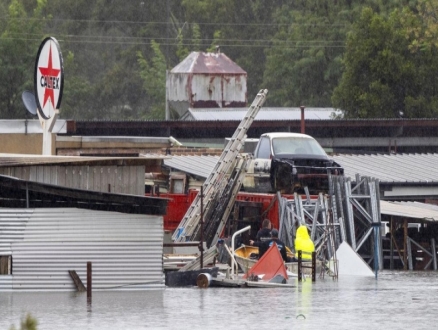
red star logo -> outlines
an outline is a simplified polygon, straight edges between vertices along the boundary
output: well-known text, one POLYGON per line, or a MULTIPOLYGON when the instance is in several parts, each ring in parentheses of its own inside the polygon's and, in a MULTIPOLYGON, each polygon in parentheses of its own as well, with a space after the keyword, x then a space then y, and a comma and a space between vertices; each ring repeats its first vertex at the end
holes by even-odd
POLYGON ((55 78, 59 75, 60 71, 60 69, 56 69, 52 67, 52 54, 51 47, 50 45, 49 54, 48 64, 47 68, 39 67, 40 73, 41 73, 43 77, 41 78, 42 80, 44 76, 45 84, 45 88, 43 106, 44 107, 48 99, 50 99, 51 103, 55 108, 54 96, 55 80, 55 78))

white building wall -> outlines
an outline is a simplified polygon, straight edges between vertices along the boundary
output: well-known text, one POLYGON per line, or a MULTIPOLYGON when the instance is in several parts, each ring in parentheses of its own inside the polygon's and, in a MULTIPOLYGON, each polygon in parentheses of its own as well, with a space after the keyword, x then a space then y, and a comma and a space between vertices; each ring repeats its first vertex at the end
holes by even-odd
POLYGON ((235 76, 237 75, 232 75, 228 76, 226 74, 223 78, 227 83, 223 84, 223 99, 226 106, 232 102, 240 102, 247 103, 247 81, 246 76, 241 75, 235 76))
POLYGON ((206 101, 213 101, 217 102, 217 107, 222 107, 222 102, 223 98, 222 93, 222 83, 224 83, 221 75, 208 75, 194 74, 192 79, 190 88, 192 92, 191 104, 195 104, 195 102, 206 101))

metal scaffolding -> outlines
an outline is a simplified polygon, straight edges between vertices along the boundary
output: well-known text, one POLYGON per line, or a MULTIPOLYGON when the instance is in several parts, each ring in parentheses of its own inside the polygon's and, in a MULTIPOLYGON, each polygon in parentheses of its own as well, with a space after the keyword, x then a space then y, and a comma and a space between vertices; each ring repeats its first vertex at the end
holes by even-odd
POLYGON ((280 225, 280 238, 287 245, 293 247, 297 226, 306 225, 309 229, 311 238, 314 243, 318 258, 326 260, 336 260, 336 251, 340 244, 345 241, 370 265, 374 261, 378 261, 372 268, 383 269, 382 239, 378 231, 380 226, 379 181, 368 177, 356 176, 356 182, 353 186, 350 178, 346 178, 342 176, 330 176, 330 190, 328 194, 320 194, 315 198, 311 198, 307 193, 305 197, 295 194, 292 201, 278 195, 279 202, 280 225))

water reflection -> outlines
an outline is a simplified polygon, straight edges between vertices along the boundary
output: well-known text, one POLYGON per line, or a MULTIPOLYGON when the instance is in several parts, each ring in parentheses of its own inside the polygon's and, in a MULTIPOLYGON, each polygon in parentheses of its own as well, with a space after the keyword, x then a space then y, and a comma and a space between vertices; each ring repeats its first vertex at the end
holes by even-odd
POLYGON ((92 297, 87 297, 87 312, 91 313, 92 311, 92 297))
POLYGON ((0 329, 9 329, 12 323, 18 328, 20 319, 30 312, 39 322, 39 329, 161 329, 242 329, 249 328, 266 329, 270 328, 283 329, 297 328, 301 329, 367 329, 371 327, 397 329, 416 329, 435 328, 435 315, 438 310, 434 295, 438 288, 438 274, 434 272, 381 272, 377 281, 373 278, 340 277, 338 281, 334 281, 330 278, 318 279, 314 284, 309 280, 296 284, 296 288, 244 288, 240 289, 226 288, 168 288, 164 290, 136 292, 93 292, 92 303, 88 302, 85 293, 0 293, 0 329))
POLYGON ((296 315, 297 313, 296 319, 305 319, 309 316, 310 308, 312 304, 312 281, 308 279, 297 284, 297 289, 295 293, 297 304, 296 315))

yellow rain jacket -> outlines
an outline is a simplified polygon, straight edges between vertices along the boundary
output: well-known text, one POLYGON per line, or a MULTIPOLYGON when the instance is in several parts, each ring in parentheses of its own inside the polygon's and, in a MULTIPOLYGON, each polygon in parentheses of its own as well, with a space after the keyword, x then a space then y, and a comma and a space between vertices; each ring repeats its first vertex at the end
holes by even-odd
POLYGON ((315 249, 314 244, 310 238, 307 227, 303 225, 302 225, 297 228, 295 243, 294 241, 296 257, 298 256, 298 251, 301 250, 302 252, 302 259, 312 259, 311 253, 315 251, 315 249))

